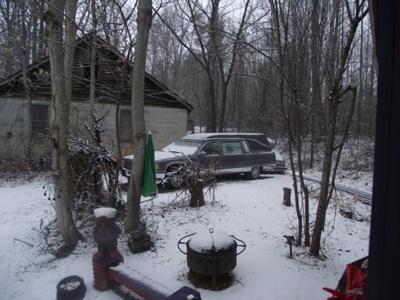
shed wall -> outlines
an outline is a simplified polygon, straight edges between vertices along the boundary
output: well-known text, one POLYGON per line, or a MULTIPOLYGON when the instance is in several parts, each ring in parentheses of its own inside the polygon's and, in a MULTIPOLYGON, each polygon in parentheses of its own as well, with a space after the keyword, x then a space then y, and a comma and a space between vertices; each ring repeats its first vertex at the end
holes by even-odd
MULTIPOLYGON (((175 141, 186 134, 188 113, 186 109, 151 106, 145 106, 145 125, 147 130, 152 132, 155 150, 158 150, 175 141)), ((104 142, 113 153, 117 153, 117 145, 116 138, 117 134, 116 129, 116 107, 112 104, 97 104, 95 105, 97 116, 101 116, 105 115, 102 125, 102 129, 107 129, 107 133, 103 134, 104 142)), ((90 114, 88 105, 80 103, 72 103, 71 108, 71 128, 77 128, 84 133, 84 123, 88 121, 90 114)), ((122 155, 132 154, 133 144, 131 143, 121 143, 121 149, 122 155)), ((120 110, 130 110, 130 106, 121 106, 120 110)))
MULTIPOLYGON (((27 148, 27 126, 26 122, 27 118, 26 102, 24 99, 8 98, 0 98, 0 159, 22 159, 26 158, 27 148)), ((153 135, 154 145, 156 150, 160 149, 172 142, 178 139, 186 134, 188 113, 187 109, 151 106, 145 106, 145 116, 146 130, 150 130, 153 135)), ((116 116, 116 108, 114 104, 106 103, 96 103, 95 105, 97 116, 105 116, 102 124, 102 128, 107 130, 103 135, 104 143, 113 153, 117 153, 116 132, 115 120, 116 116)), ((87 103, 73 102, 71 106, 70 124, 71 132, 78 132, 85 134, 84 124, 90 120, 90 108, 87 103)), ((50 147, 49 140, 41 136, 33 139, 31 148, 33 159, 37 159, 50 154, 50 147)), ((121 146, 123 155, 132 154, 132 143, 123 143, 121 146)), ((121 109, 130 109, 130 106, 122 106, 121 109)), ((38 103, 50 103, 47 101, 34 101, 38 103)))
POLYGON ((146 129, 151 131, 154 139, 155 149, 158 150, 166 146, 172 142, 186 135, 187 129, 187 124, 188 114, 186 109, 170 108, 164 107, 147 106, 145 109, 145 117, 146 129))
MULTIPOLYGON (((0 98, 0 159, 22 159, 26 158, 28 151, 28 134, 27 136, 28 129, 26 121, 27 119, 27 104, 25 100, 12 98, 0 98)), ((50 154, 49 149, 49 139, 45 138, 42 136, 33 136, 32 143, 30 147, 31 149, 32 158, 36 160, 43 156, 50 154)), ((44 101, 34 101, 34 103, 41 103, 44 101)))

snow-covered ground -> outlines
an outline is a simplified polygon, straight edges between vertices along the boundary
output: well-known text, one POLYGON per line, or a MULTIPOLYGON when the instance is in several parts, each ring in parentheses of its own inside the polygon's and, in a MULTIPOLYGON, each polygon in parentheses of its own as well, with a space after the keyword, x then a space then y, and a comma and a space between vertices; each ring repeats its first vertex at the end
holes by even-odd
MULTIPOLYGON (((121 268, 131 275, 157 286, 160 290, 171 293, 184 285, 192 286, 186 276, 188 269, 186 265, 186 257, 177 250, 176 243, 184 235, 195 232, 204 232, 211 228, 235 235, 247 243, 247 250, 238 257, 238 263, 233 272, 235 277, 234 284, 229 288, 220 292, 199 289, 204 300, 220 299, 238 300, 275 299, 285 300, 302 299, 325 299, 329 296, 322 291, 322 287, 335 287, 347 263, 367 255, 368 249, 370 208, 348 196, 333 201, 328 213, 323 250, 326 260, 319 260, 307 257, 305 248, 296 248, 294 259, 288 259, 288 248, 284 241, 283 234, 295 234, 295 207, 283 207, 282 202, 283 187, 291 187, 291 180, 289 175, 265 176, 255 181, 239 180, 228 180, 218 184, 215 195, 216 199, 214 204, 207 202, 205 207, 194 209, 183 207, 176 201, 174 192, 160 194, 152 206, 150 202, 146 202, 143 207, 149 229, 155 239, 155 247, 153 251, 134 255, 129 252, 123 236, 120 241, 120 249, 126 261, 121 268), (357 221, 344 218, 339 212, 339 208, 344 205, 350 206, 363 221, 357 221)), ((69 275, 78 275, 84 278, 87 288, 86 299, 121 299, 111 292, 97 292, 92 285, 92 273, 91 258, 96 250, 91 238, 85 243, 80 243, 72 255, 63 259, 55 260, 48 254, 44 254, 39 251, 41 239, 37 231, 41 218, 51 209, 50 202, 43 194, 44 177, 37 177, 27 181, 10 181, 0 180, 0 199, 1 203, 0 226, 0 299, 55 299, 56 284, 63 278, 69 275)), ((315 202, 312 202, 312 212, 315 212, 315 202)))

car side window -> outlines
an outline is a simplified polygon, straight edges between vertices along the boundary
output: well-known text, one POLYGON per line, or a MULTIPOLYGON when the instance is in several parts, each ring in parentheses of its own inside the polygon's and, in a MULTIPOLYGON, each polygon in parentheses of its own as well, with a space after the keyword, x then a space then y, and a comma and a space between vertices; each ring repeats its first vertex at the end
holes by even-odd
POLYGON ((222 142, 221 144, 222 150, 222 154, 227 155, 232 155, 241 154, 243 153, 240 141, 234 142, 222 142))
POLYGON ((202 150, 203 151, 208 155, 219 155, 220 151, 219 150, 219 146, 217 141, 210 141, 205 144, 202 150))
POLYGON ((251 152, 261 152, 268 151, 270 150, 268 146, 265 145, 254 140, 248 139, 247 142, 249 146, 251 152))

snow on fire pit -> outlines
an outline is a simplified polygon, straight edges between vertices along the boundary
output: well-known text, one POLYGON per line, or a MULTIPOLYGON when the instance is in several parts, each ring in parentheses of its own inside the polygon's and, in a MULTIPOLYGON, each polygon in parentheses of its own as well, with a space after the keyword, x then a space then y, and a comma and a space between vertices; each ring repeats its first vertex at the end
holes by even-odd
POLYGON ((222 232, 217 232, 210 229, 210 232, 197 234, 191 239, 189 240, 188 245, 192 250, 201 253, 207 253, 211 251, 217 252, 223 250, 231 248, 235 245, 235 240, 231 236, 227 234, 222 232))

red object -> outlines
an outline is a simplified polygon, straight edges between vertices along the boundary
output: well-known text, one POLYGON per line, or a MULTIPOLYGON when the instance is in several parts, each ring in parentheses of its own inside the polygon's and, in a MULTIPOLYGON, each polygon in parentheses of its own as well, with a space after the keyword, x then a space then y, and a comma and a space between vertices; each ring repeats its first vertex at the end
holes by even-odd
POLYGON ((112 250, 109 255, 111 259, 112 260, 114 265, 112 265, 112 266, 116 265, 115 266, 119 264, 119 263, 124 261, 123 257, 122 256, 119 251, 115 249, 116 250, 112 250))
POLYGON ((360 268, 354 265, 350 264, 346 266, 346 291, 344 292, 339 291, 327 288, 322 289, 332 294, 332 297, 330 297, 326 300, 366 300, 366 292, 367 274, 360 268))
POLYGON ((97 290, 104 291, 108 289, 109 287, 109 279, 107 273, 107 267, 104 267, 104 265, 97 262, 97 261, 95 256, 99 253, 96 253, 93 257, 92 263, 93 267, 94 282, 94 286, 97 290))

